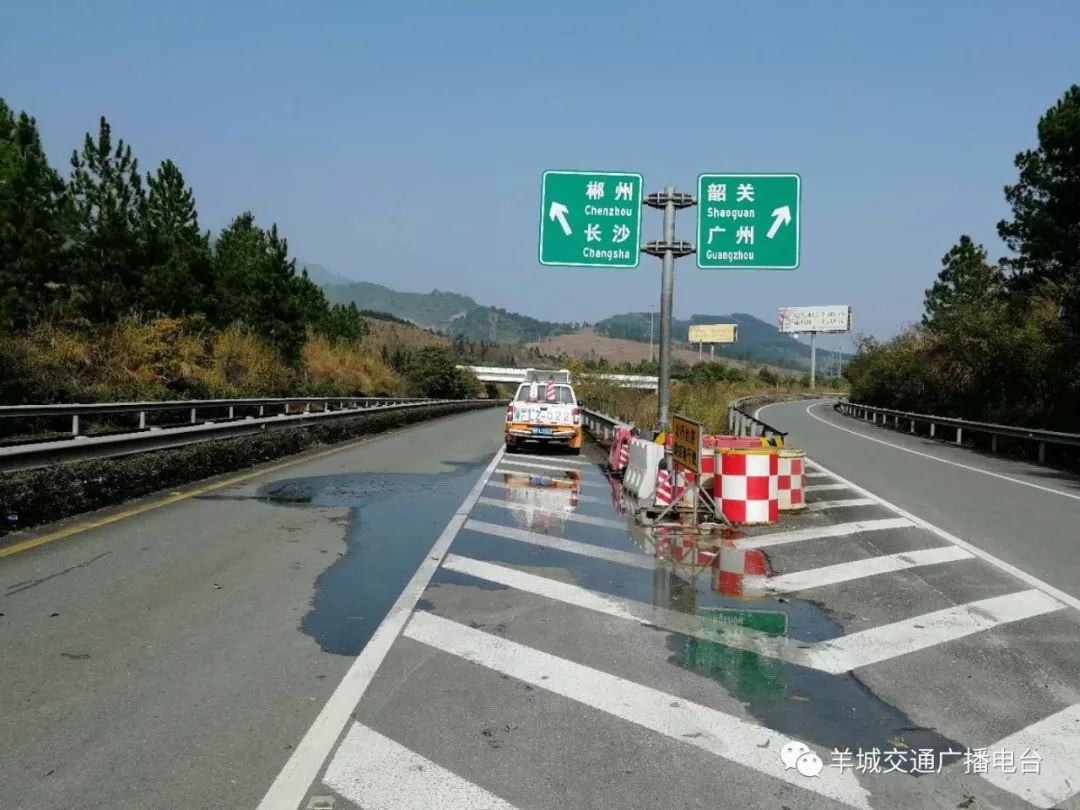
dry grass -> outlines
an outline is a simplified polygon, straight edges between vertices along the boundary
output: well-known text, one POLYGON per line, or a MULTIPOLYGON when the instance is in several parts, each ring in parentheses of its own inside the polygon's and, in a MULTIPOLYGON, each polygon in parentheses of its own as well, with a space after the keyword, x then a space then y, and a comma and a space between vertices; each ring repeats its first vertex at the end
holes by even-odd
POLYGON ((321 337, 311 337, 303 347, 302 360, 305 388, 328 396, 345 395, 363 392, 378 396, 403 394, 405 387, 405 382, 377 357, 357 344, 334 344, 321 337))
POLYGON ((366 350, 376 356, 380 355, 384 347, 391 349, 398 347, 409 349, 419 348, 427 346, 450 346, 450 340, 446 337, 419 327, 371 318, 364 318, 369 331, 363 339, 363 345, 366 350))
POLYGON ((24 335, 0 338, 0 404, 171 399, 169 398, 250 397, 295 394, 349 395, 395 395, 405 390, 404 382, 380 360, 378 350, 365 344, 333 344, 323 338, 311 337, 303 350, 299 367, 286 366, 263 339, 235 328, 215 332, 201 318, 144 320, 132 316, 112 325, 89 328, 61 327, 43 323, 24 335))
MULTIPOLYGON (((726 382, 686 382, 673 385, 671 408, 673 413, 700 421, 704 424, 706 432, 713 434, 725 433, 727 429, 727 407, 730 402, 741 397, 767 393, 790 393, 800 391, 800 387, 786 387, 766 386, 759 383, 738 384, 726 382)), ((655 429, 657 424, 657 395, 653 392, 620 388, 607 382, 580 377, 575 387, 579 397, 586 402, 588 407, 618 418, 645 430, 655 429)))

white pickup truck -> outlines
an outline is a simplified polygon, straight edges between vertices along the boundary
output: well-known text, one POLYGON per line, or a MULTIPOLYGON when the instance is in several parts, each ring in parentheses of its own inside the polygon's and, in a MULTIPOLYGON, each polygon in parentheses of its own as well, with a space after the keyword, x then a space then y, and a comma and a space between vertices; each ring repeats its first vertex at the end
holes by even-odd
POLYGON ((526 442, 554 443, 567 445, 575 454, 580 453, 583 440, 581 412, 573 389, 569 382, 569 370, 553 372, 526 369, 526 381, 520 385, 512 402, 507 406, 505 430, 506 449, 511 452, 526 442))

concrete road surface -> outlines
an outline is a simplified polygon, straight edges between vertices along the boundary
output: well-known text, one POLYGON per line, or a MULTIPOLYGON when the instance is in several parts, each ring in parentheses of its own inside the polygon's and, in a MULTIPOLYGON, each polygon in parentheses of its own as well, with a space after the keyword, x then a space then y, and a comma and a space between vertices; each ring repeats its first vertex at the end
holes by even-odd
MULTIPOLYGON (((632 527, 627 505, 594 446, 580 457, 529 450, 508 456, 501 450, 500 413, 472 414, 429 424, 0 560, 0 630, 4 635, 2 739, 15 742, 0 765, 0 807, 257 807, 261 810, 684 808, 1080 808, 1080 613, 1065 572, 1051 584, 1020 555, 1005 560, 1008 537, 957 519, 943 527, 947 499, 966 491, 958 468, 919 495, 931 473, 903 466, 872 442, 815 420, 803 403, 765 412, 812 453, 805 512, 716 541, 632 527), (763 558, 772 576, 761 593, 743 573, 763 558)), ((1048 502, 1043 532, 1076 518, 1073 499, 1048 502)), ((1046 569, 1068 567, 1070 547, 1064 542, 1039 544, 1046 569)), ((1001 475, 1018 478, 1035 473, 1009 466, 1001 475)), ((1030 498, 1059 496, 1026 486, 1030 498)), ((985 463, 968 453, 960 464, 985 463)))

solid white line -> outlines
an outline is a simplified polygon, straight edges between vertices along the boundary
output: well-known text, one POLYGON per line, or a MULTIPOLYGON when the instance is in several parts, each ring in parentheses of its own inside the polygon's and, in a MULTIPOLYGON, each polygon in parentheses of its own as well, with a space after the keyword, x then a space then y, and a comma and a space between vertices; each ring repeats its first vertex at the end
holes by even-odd
POLYGON ((1069 798, 1080 793, 1080 729, 1080 704, 1074 704, 999 741, 990 747, 991 754, 1002 749, 1013 753, 1017 773, 1007 773, 1002 769, 991 767, 983 777, 1000 788, 1020 797, 1039 808, 1051 808, 1063 803, 1069 798), (1022 773, 1021 759, 1029 751, 1040 758, 1037 773, 1022 773))
MULTIPOLYGON (((539 487, 511 487, 505 481, 489 480, 486 486, 520 491, 524 489, 533 489, 537 491, 544 491, 551 488, 539 487)), ((585 503, 610 504, 612 499, 596 496, 578 494, 576 497, 579 502, 585 503)), ((569 487, 565 489, 569 492, 569 487)))
POLYGON ((1047 583, 1015 566, 898 506, 841 476, 829 470, 827 473, 854 491, 874 499, 883 506, 890 509, 896 514, 905 518, 915 525, 934 534, 944 540, 962 548, 984 561, 1010 574, 1029 586, 1033 587, 1074 608, 1080 610, 1080 598, 1075 597, 1047 583))
POLYGON ((814 419, 833 428, 888 447, 955 467, 1013 483, 1052 494, 1080 501, 1080 495, 1065 492, 1058 489, 1034 483, 1000 473, 994 472, 974 466, 942 458, 932 454, 916 450, 869 436, 861 432, 837 425, 811 412, 812 405, 806 408, 806 413, 814 419))
POLYGON ((576 484, 582 487, 591 487, 604 489, 610 491, 610 484, 606 482, 594 481, 589 481, 564 477, 548 475, 541 473, 500 467, 495 470, 495 474, 510 475, 516 476, 526 479, 532 476, 546 478, 576 484))
POLYGON ((804 778, 794 769, 786 770, 778 752, 790 738, 739 718, 583 665, 426 613, 416 613, 404 632, 408 638, 598 710, 795 786, 861 808, 869 808, 867 793, 852 773, 827 767, 817 778, 804 778))
POLYGON ((806 507, 807 511, 821 511, 829 509, 873 505, 878 505, 877 502, 869 498, 853 498, 828 501, 821 501, 809 502, 806 507))
POLYGON ((817 485, 804 486, 804 492, 827 491, 846 489, 846 485, 842 484, 819 484, 817 485))
POLYGON ((761 548, 821 538, 844 536, 865 532, 910 527, 912 522, 904 518, 886 518, 877 520, 859 521, 764 534, 744 537, 737 541, 737 546, 749 548, 761 548))
POLYGON ((258 810, 296 810, 346 725, 356 705, 360 700, 446 553, 467 519, 467 515, 481 494, 488 478, 497 466, 505 451, 500 448, 425 557, 410 580, 345 675, 258 805, 258 810))
POLYGON ((507 459, 526 459, 538 461, 551 461, 579 466, 596 466, 593 462, 576 458, 567 458, 556 456, 550 456, 523 454, 515 453, 507 459))
POLYGON ((958 639, 1008 623, 1064 609, 1062 603, 1037 590, 1033 589, 954 606, 889 624, 868 629, 816 644, 804 651, 815 668, 838 674, 958 639))
POLYGON ((652 570, 655 566, 653 560, 643 554, 617 550, 596 545, 569 540, 559 537, 532 532, 473 519, 468 519, 464 525, 465 529, 554 550, 562 551, 607 561, 652 570))
POLYGON ((836 584, 886 573, 895 572, 917 567, 974 558, 966 551, 952 545, 855 560, 828 566, 794 572, 769 578, 766 584, 769 589, 778 592, 790 592, 836 584))
POLYGON ((573 511, 509 502, 491 497, 480 497, 476 503, 519 512, 525 512, 531 510, 553 515, 568 521, 625 531, 629 530, 626 519, 622 521, 580 514, 573 511))
POLYGON ((355 722, 337 750, 322 781, 343 797, 366 810, 486 810, 515 810, 514 806, 474 784, 375 731, 355 722))
POLYGON ((804 477, 809 478, 818 478, 831 477, 828 473, 820 471, 807 471, 804 473, 804 477))
POLYGON ((582 471, 577 470, 572 467, 558 466, 514 459, 505 456, 502 462, 503 464, 523 467, 563 472, 575 472, 580 474, 582 471))

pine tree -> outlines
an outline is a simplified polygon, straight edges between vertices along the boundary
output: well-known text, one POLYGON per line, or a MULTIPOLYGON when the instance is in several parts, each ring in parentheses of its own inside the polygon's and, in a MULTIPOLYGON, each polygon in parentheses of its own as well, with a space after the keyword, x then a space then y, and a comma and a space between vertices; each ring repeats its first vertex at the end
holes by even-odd
POLYGON ((96 140, 87 132, 82 151, 73 153, 71 163, 73 169, 69 184, 76 214, 74 281, 78 285, 84 316, 95 322, 110 321, 131 310, 137 300, 137 293, 141 286, 140 270, 144 259, 140 231, 140 215, 145 198, 137 163, 129 146, 120 140, 113 146, 111 127, 102 116, 96 140))
POLYGON ((5 102, 0 98, 0 332, 19 329, 64 297, 60 285, 64 279, 72 224, 71 207, 64 182, 48 162, 42 147, 35 119, 22 112, 17 118, 5 102))
POLYGON ((155 175, 147 175, 148 192, 142 216, 143 236, 146 248, 147 266, 138 291, 138 306, 146 312, 174 315, 199 312, 212 316, 214 306, 210 295, 212 285, 209 236, 200 232, 195 202, 191 189, 185 186, 183 175, 170 159, 160 165, 155 175))
POLYGON ((1000 269, 987 263, 987 253, 983 246, 973 242, 969 236, 963 234, 959 240, 941 260, 942 268, 933 286, 925 292, 923 323, 933 329, 947 330, 953 327, 958 319, 974 316, 1004 302, 1005 279, 1000 269))

